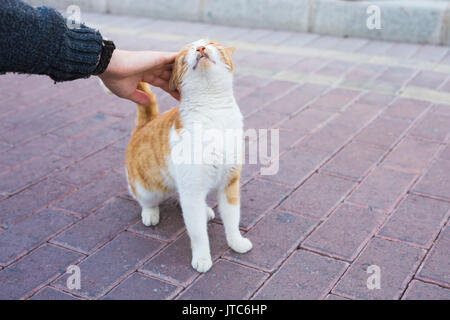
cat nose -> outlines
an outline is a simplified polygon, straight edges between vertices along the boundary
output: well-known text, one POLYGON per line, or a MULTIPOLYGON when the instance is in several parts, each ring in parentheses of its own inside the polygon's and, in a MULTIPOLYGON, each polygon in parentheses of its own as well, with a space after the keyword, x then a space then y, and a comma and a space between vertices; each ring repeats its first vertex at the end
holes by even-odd
POLYGON ((205 48, 206 50, 205 46, 201 46, 197 48, 196 51, 198 51, 203 57, 204 53, 205 48))

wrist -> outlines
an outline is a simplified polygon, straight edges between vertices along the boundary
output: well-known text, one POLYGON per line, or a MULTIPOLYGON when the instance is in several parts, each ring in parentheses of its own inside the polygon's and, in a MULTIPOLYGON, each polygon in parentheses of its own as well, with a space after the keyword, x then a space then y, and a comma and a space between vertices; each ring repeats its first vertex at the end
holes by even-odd
POLYGON ((102 48, 99 59, 96 69, 93 73, 95 75, 100 75, 104 73, 107 69, 111 61, 114 52, 116 48, 114 42, 107 40, 103 40, 102 44, 102 48))

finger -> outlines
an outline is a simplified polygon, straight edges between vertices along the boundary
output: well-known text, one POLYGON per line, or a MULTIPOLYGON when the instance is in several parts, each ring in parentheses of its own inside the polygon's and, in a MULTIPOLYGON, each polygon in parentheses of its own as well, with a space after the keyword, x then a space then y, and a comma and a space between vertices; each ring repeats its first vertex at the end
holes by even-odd
POLYGON ((169 87, 169 82, 160 78, 155 78, 152 84, 152 85, 156 86, 168 93, 177 100, 180 100, 180 96, 179 92, 175 90, 171 90, 169 87))
POLYGON ((168 80, 163 79, 159 77, 153 75, 149 77, 144 77, 144 81, 154 86, 162 88, 165 86, 169 87, 168 86, 168 80))
POLYGON ((161 62, 164 64, 172 64, 175 60, 175 59, 178 54, 178 52, 161 52, 161 62))
POLYGON ((128 99, 138 104, 143 105, 147 105, 151 103, 150 99, 146 93, 140 90, 136 89, 133 93, 128 99))
POLYGON ((164 80, 169 81, 171 77, 171 72, 167 71, 164 71, 159 77, 164 80))
POLYGON ((161 89, 168 93, 174 98, 179 101, 180 99, 180 95, 178 91, 179 90, 171 90, 169 87, 168 82, 165 82, 164 85, 160 86, 161 89))

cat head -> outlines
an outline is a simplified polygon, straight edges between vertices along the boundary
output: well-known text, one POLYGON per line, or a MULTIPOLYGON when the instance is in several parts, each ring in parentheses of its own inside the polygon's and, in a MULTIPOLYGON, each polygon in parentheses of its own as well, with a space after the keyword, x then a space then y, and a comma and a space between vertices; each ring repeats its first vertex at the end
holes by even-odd
POLYGON ((218 80, 220 78, 229 77, 231 80, 233 68, 232 55, 235 50, 233 47, 226 47, 216 42, 201 39, 185 46, 178 54, 175 61, 171 78, 169 82, 169 87, 172 91, 177 89, 180 93, 184 82, 188 78, 204 78, 210 81, 218 80))

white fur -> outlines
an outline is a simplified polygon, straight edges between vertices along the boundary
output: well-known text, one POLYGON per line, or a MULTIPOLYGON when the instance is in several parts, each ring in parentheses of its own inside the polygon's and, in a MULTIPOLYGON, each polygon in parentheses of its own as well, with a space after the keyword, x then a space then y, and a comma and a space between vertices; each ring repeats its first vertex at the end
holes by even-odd
MULTIPOLYGON (((192 256, 192 267, 200 272, 206 272, 212 265, 207 229, 207 220, 215 217, 212 209, 207 207, 206 197, 210 190, 216 190, 219 210, 223 221, 228 245, 235 251, 241 253, 249 251, 252 247, 251 242, 240 234, 239 228, 240 210, 240 203, 233 205, 229 204, 224 189, 228 185, 230 172, 236 167, 236 163, 225 164, 220 161, 209 164, 182 164, 173 162, 172 155, 167 158, 169 176, 168 183, 174 183, 174 189, 178 192, 187 230, 191 240, 192 256)), ((212 129, 224 132, 227 129, 243 130, 243 118, 239 108, 234 98, 232 86, 232 75, 227 65, 220 60, 220 55, 216 48, 202 39, 193 43, 185 58, 189 69, 184 76, 181 89, 180 117, 183 125, 182 133, 177 133, 173 127, 169 139, 172 152, 175 144, 190 136, 194 135, 195 126, 201 125, 204 130, 212 129), (202 60, 194 71, 193 67, 196 62, 197 53, 196 48, 205 45, 207 54, 216 64, 202 60), (201 63, 210 63, 209 68, 203 68, 201 63)), ((137 190, 142 208, 142 220, 145 225, 155 225, 159 220, 159 211, 157 206, 165 195, 148 192, 138 186, 137 190)), ((227 153, 227 146, 223 145, 216 148, 208 149, 212 158, 219 160, 227 153)))

